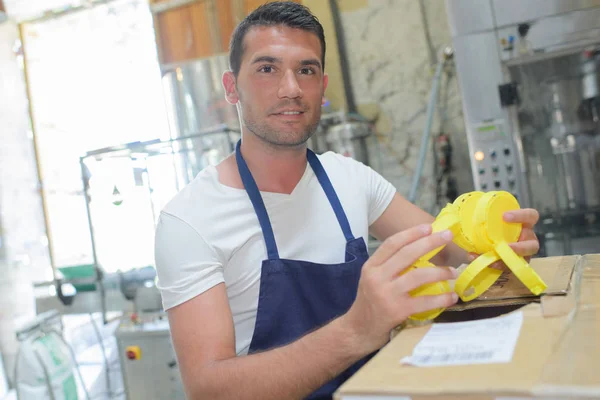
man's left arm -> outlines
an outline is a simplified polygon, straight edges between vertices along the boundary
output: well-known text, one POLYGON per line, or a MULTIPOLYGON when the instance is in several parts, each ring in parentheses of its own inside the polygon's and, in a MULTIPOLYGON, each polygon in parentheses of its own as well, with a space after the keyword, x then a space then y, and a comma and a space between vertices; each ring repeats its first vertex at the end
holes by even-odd
MULTIPOLYGON (((396 193, 389 205, 383 213, 370 227, 370 232, 376 239, 383 241, 394 234, 420 224, 432 223, 436 218, 396 193)), ((507 222, 524 224, 518 243, 509 244, 516 253, 527 258, 537 253, 539 249, 539 243, 533 229, 539 218, 538 212, 533 209, 519 209, 505 214, 503 219, 507 222)), ((467 263, 473 260, 476 256, 468 253, 452 242, 447 246, 431 260, 433 264, 457 267, 463 263, 467 263)))

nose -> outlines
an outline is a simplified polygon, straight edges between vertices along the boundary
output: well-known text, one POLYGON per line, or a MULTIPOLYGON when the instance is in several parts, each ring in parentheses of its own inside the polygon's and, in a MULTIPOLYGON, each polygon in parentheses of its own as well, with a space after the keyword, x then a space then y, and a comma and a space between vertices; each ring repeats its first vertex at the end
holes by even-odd
POLYGON ((291 70, 287 70, 281 78, 278 93, 279 98, 302 98, 302 90, 299 85, 295 73, 291 70))

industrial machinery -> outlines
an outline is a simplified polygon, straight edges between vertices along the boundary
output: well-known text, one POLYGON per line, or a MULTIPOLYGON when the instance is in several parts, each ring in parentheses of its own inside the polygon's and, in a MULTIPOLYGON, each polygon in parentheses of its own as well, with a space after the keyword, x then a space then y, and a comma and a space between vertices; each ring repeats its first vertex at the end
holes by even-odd
MULTIPOLYGON (((232 152, 240 133, 224 125, 217 126, 185 136, 177 136, 170 139, 131 143, 88 152, 80 159, 92 247, 93 264, 88 265, 68 266, 60 269, 66 281, 72 283, 78 292, 94 292, 99 294, 101 309, 85 310, 85 312, 102 311, 104 315, 108 309, 107 300, 110 292, 118 298, 134 301, 134 310, 161 310, 159 294, 154 286, 154 229, 159 213, 168 201, 205 167, 216 164, 232 152)), ((57 292, 63 303, 73 302, 72 298, 65 296, 59 281, 57 292)))
POLYGON ((512 192, 523 206, 536 208, 542 214, 537 232, 542 246, 541 255, 551 255, 598 252, 600 247, 600 1, 522 0, 446 0, 463 106, 475 188, 482 191, 503 190, 512 192))
POLYGON ((117 341, 126 396, 127 400, 166 399, 185 399, 181 378, 171 340, 168 321, 165 313, 133 314, 123 318, 115 334, 117 341))
POLYGON ((328 151, 332 151, 345 156, 350 157, 367 165, 370 164, 367 141, 369 137, 374 137, 372 123, 360 115, 348 113, 344 111, 331 112, 324 108, 319 124, 315 133, 309 140, 308 145, 315 153, 320 154, 328 151))
POLYGON ((163 75, 162 79, 171 133, 171 137, 190 136, 219 125, 224 125, 232 129, 239 129, 239 121, 235 105, 230 104, 226 101, 225 94, 221 79, 224 72, 229 69, 228 53, 224 53, 215 56, 178 63, 174 65, 162 65, 163 75))

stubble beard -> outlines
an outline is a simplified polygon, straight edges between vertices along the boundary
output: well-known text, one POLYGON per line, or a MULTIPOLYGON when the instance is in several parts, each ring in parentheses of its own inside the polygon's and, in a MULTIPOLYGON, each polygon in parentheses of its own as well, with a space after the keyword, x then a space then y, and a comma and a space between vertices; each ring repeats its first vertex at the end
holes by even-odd
POLYGON ((244 127, 253 134, 260 139, 273 147, 298 147, 304 145, 314 134, 318 127, 320 119, 320 107, 318 113, 314 121, 303 127, 299 130, 291 131, 281 131, 273 127, 264 120, 258 121, 248 107, 245 111, 247 112, 242 111, 241 100, 241 96, 238 111, 240 113, 242 122, 244 127))

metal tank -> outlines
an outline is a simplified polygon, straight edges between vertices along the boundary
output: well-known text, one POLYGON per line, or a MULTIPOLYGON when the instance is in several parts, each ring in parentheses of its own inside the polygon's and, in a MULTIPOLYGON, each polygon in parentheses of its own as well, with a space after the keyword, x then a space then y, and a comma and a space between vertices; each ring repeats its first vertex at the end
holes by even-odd
POLYGON ((228 103, 225 98, 225 93, 222 83, 222 74, 229 69, 227 53, 211 57, 190 61, 171 66, 163 66, 163 84, 172 139, 187 137, 192 137, 200 133, 225 127, 222 132, 203 136, 201 140, 188 141, 183 139, 175 142, 179 175, 177 180, 185 184, 193 179, 200 169, 207 165, 214 165, 229 155, 233 149, 232 145, 239 139, 239 120, 235 106, 228 103))

